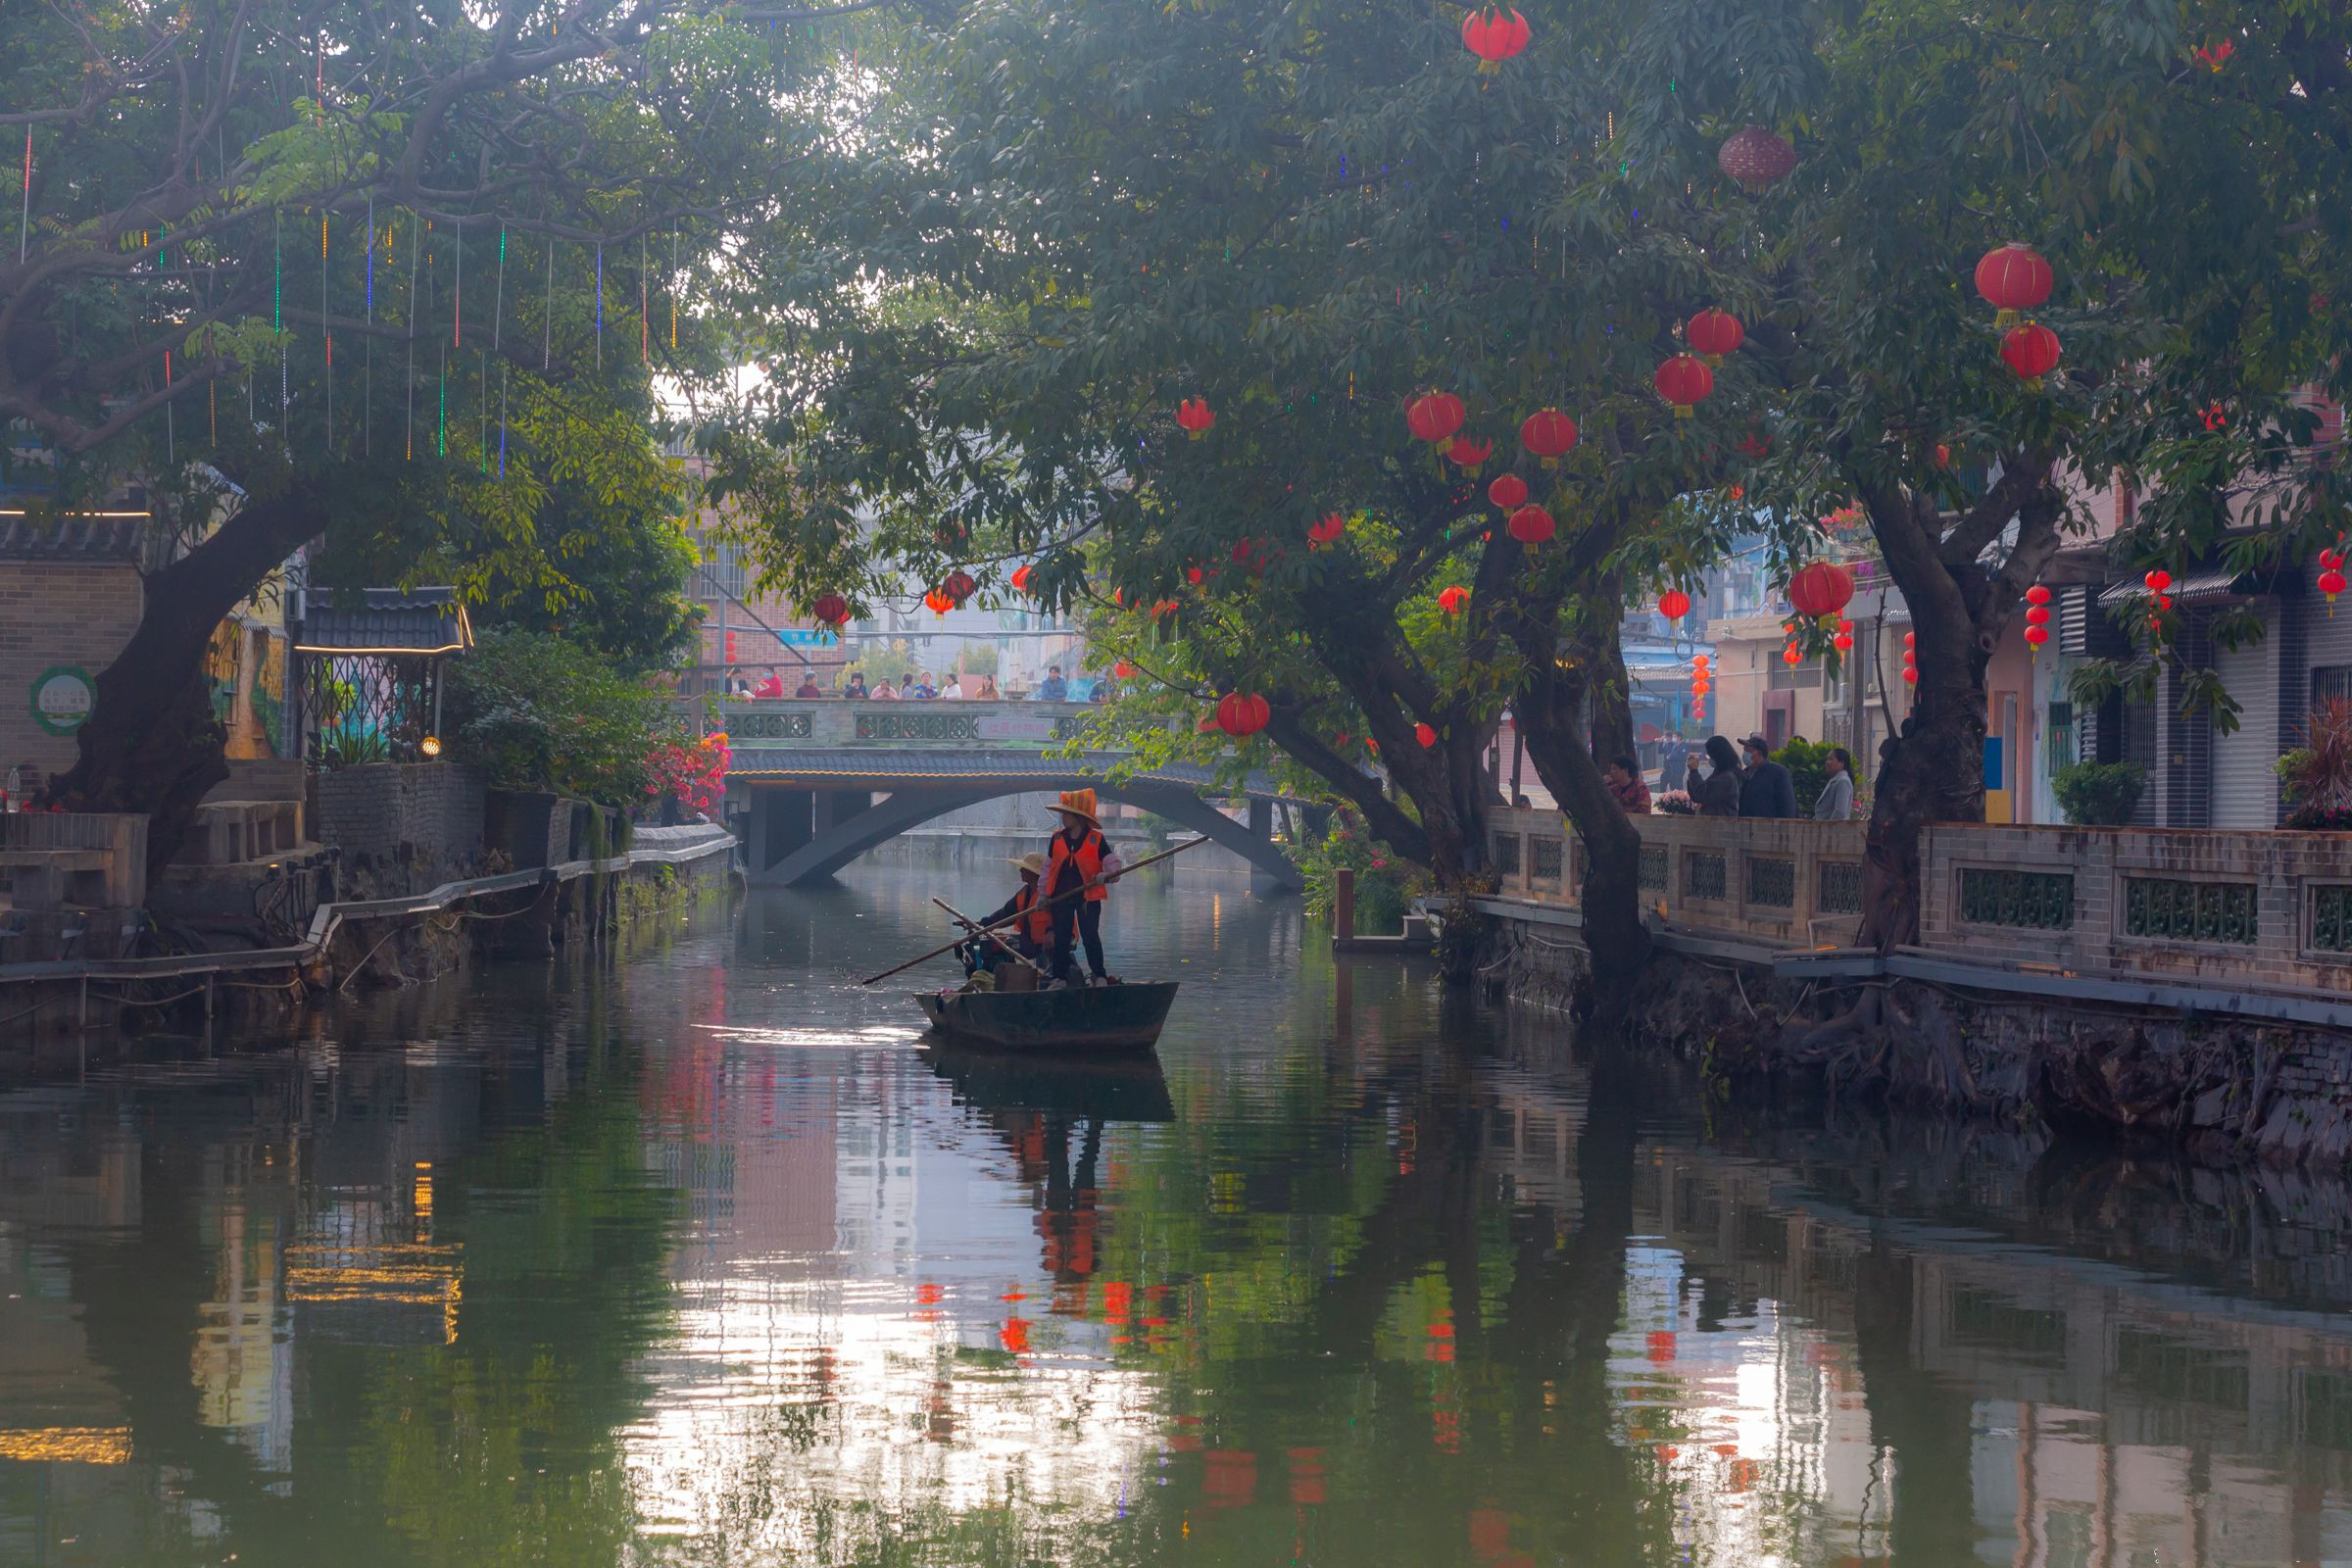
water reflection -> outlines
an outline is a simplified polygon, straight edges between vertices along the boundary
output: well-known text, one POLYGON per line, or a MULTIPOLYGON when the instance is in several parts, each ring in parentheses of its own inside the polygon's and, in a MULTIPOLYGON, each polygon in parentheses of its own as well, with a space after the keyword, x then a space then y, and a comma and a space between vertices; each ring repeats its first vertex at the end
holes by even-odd
POLYGON ((2339 1184, 2054 1152, 1998 1132, 1698 1102, 1676 1076, 1569 1054, 1550 1020, 1440 997, 1425 973, 1316 954, 1295 909, 1229 889, 1127 888, 1114 913, 1122 968, 1187 980, 1158 1065, 1054 1072, 922 1045, 904 997, 850 982, 928 936, 930 880, 874 870, 819 896, 774 895, 595 973, 514 968, 357 1007, 294 1051, 212 1058, 191 1043, 85 1083, 0 1094, 0 1563, 1147 1563, 2277 1564, 2352 1560, 2352 1344, 2339 1184))

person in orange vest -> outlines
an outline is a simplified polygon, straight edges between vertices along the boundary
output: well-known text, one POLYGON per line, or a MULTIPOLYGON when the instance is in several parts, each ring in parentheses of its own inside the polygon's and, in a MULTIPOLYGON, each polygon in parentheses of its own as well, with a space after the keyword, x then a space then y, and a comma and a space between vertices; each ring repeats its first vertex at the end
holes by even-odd
MULTIPOLYGON (((1010 899, 981 919, 982 926, 993 926, 1009 919, 1012 923, 1000 932, 1016 951, 1035 961, 1042 961, 1052 942, 1053 912, 1043 906, 1041 881, 1047 868, 1046 857, 1034 851, 1008 863, 1018 867, 1021 883, 1010 899)), ((1003 950, 980 938, 976 962, 970 966, 992 966, 1005 960, 1003 950)))
POLYGON ((1053 976, 1075 984, 1074 938, 1083 941, 1089 967, 1096 983, 1115 983, 1106 971, 1100 923, 1109 884, 1116 881, 1124 866, 1102 831, 1092 788, 1062 793, 1054 808, 1062 827, 1049 842, 1043 886, 1052 920, 1053 976), (1066 892, 1075 896, 1051 902, 1066 892))

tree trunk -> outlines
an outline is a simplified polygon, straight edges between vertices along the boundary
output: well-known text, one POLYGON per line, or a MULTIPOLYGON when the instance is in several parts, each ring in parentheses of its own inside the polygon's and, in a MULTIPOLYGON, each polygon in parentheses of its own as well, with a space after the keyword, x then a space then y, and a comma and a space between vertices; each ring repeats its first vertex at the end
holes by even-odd
POLYGON ((1924 885, 1920 850, 1922 829, 1935 822, 1984 820, 1984 747, 1986 729, 1983 660, 1973 660, 1975 674, 1966 686, 1932 683, 1923 671, 1918 702, 1902 735, 1879 770, 1866 838, 1864 914, 1859 941, 1886 951, 1918 940, 1924 885))
POLYGON ((72 810, 148 813, 150 872, 169 864, 186 838, 202 796, 227 776, 223 730, 212 713, 203 661, 219 622, 320 525, 320 509, 309 492, 300 487, 248 504, 188 554, 145 579, 141 620, 118 656, 97 678, 95 710, 77 733, 78 760, 51 788, 52 797, 72 810))

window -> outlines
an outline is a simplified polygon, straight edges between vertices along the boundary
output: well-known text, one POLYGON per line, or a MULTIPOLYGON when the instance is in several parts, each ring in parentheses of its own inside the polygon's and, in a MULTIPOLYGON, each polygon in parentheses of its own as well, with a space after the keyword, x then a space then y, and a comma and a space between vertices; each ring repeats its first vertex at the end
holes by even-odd
POLYGON ((2313 666, 2310 673, 2310 696, 2314 707, 2327 698, 2352 699, 2352 665, 2313 666))

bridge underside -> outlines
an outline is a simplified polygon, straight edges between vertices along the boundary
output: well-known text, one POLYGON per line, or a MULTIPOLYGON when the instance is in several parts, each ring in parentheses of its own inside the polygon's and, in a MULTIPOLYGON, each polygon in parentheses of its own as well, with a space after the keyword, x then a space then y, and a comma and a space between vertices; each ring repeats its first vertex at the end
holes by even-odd
MULTIPOLYGON (((889 840, 951 811, 1010 795, 1091 786, 1100 798, 1145 809, 1211 839, 1242 856, 1251 866, 1253 884, 1281 891, 1298 891, 1302 883, 1295 865, 1271 840, 1272 802, 1253 797, 1247 825, 1223 814, 1184 783, 1140 779, 1119 783, 1080 775, 1062 778, 1026 774, 993 779, 965 777, 932 780, 878 776, 848 786, 848 779, 736 778, 732 787, 749 797, 748 879, 755 885, 807 885, 824 881, 859 856, 889 840)), ((1041 846, 1051 826, 1041 822, 1038 837, 1041 846)))

